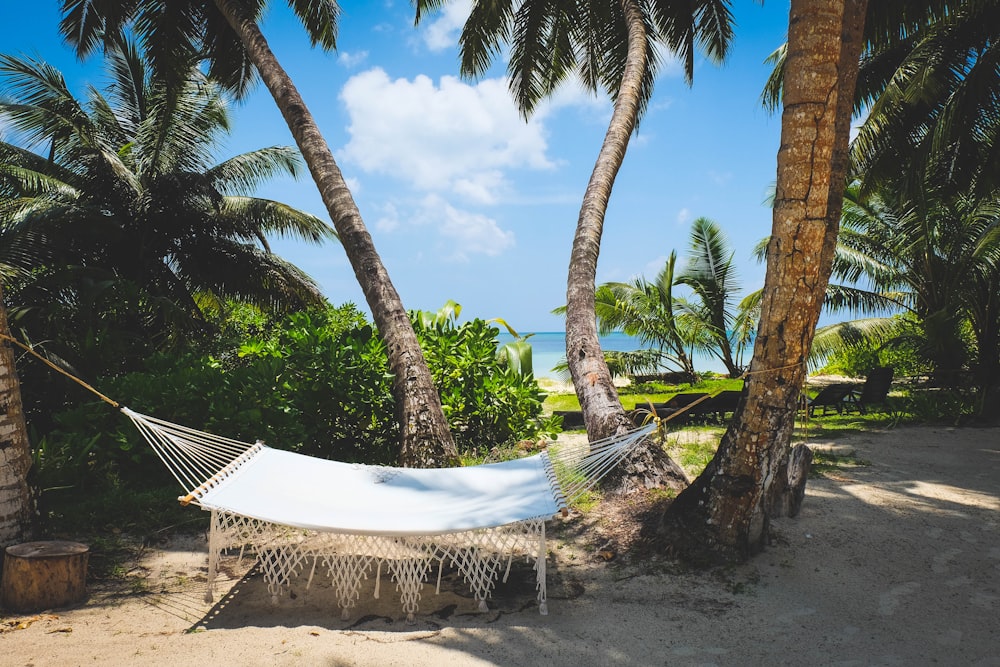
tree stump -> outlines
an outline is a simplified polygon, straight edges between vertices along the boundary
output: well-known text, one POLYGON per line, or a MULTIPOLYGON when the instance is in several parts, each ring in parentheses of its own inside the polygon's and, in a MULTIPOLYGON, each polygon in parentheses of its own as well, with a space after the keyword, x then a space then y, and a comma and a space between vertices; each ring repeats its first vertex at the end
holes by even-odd
POLYGON ((812 451, 805 444, 799 444, 791 449, 788 459, 778 470, 769 493, 769 515, 774 518, 785 517, 794 517, 798 515, 804 498, 806 484, 812 460, 812 451))
POLYGON ((86 576, 89 548, 83 544, 66 541, 37 541, 7 547, 0 587, 4 607, 9 611, 32 612, 65 606, 83 599, 86 593, 86 576))

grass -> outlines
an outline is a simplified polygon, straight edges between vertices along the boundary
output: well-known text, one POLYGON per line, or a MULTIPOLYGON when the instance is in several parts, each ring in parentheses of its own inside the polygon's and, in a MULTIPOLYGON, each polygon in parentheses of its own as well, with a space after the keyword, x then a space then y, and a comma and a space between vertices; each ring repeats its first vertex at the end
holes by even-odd
MULTIPOLYGON (((735 379, 711 377, 692 384, 669 385, 660 383, 645 383, 640 385, 620 387, 618 391, 623 406, 627 411, 651 403, 666 402, 679 393, 703 392, 714 393, 725 390, 741 390, 744 382, 740 379, 735 379)), ((547 414, 556 411, 570 411, 581 410, 577 395, 571 391, 567 393, 549 393, 543 404, 543 409, 547 414)))

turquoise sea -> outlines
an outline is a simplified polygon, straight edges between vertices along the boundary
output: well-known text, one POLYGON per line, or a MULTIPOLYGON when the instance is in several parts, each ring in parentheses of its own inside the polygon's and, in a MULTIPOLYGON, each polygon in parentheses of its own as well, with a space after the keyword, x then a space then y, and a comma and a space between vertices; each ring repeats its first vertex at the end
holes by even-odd
MULTIPOLYGON (((565 359, 565 332, 536 332, 527 340, 532 346, 532 355, 534 374, 536 378, 544 378, 564 380, 568 378, 568 372, 564 377, 551 369, 565 359)), ((633 351, 643 347, 637 339, 620 332, 599 337, 602 350, 633 351)), ((700 371, 724 372, 724 368, 721 363, 712 357, 695 355, 695 370, 700 371)), ((514 338, 504 330, 497 336, 501 346, 514 338)))

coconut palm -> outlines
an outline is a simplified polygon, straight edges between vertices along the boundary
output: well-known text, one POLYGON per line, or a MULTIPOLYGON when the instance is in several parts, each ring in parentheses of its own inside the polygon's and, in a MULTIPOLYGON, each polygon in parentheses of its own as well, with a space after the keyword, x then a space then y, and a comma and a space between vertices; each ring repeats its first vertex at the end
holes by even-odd
MULTIPOLYGON (((992 288, 1000 277, 1000 199, 959 195, 947 196, 924 187, 919 197, 912 199, 887 186, 865 196, 857 183, 847 189, 834 275, 846 284, 831 286, 826 305, 832 312, 845 311, 869 314, 907 312, 920 333, 911 345, 932 364, 932 381, 938 384, 956 383, 971 354, 965 332, 972 328, 975 376, 986 381, 997 364, 997 304, 992 288)), ((858 324, 833 325, 824 333, 828 339, 841 331, 844 344, 850 344, 850 333, 861 330, 890 343, 901 335, 893 322, 869 318, 858 324)))
MULTIPOLYGON (((565 81, 576 75, 590 91, 604 90, 614 101, 613 114, 582 202, 571 253, 567 282, 566 325, 567 362, 581 406, 589 438, 595 440, 633 427, 624 412, 599 343, 595 313, 596 269, 607 204, 630 138, 650 98, 658 66, 657 46, 681 56, 689 83, 693 74, 695 51, 699 45, 711 60, 723 59, 732 35, 728 0, 702 0, 681 3, 668 0, 629 0, 595 3, 522 1, 475 2, 460 39, 462 75, 475 77, 484 74, 501 51, 503 42, 510 42, 509 77, 512 94, 525 116, 565 81)), ((668 483, 676 487, 683 484, 683 475, 671 460, 645 466, 650 472, 645 483, 668 483)), ((418 21, 421 10, 443 5, 443 0, 418 0, 418 21)))
POLYGON ((643 355, 639 360, 645 362, 647 366, 632 367, 632 372, 647 372, 660 370, 665 367, 676 370, 690 378, 694 377, 695 371, 690 353, 696 342, 692 338, 690 329, 683 326, 684 318, 678 313, 679 305, 673 293, 675 270, 677 258, 676 251, 672 251, 663 268, 652 282, 640 277, 629 283, 614 282, 602 284, 597 288, 595 305, 599 331, 603 335, 618 330, 635 337, 644 345, 651 346, 655 353, 643 355))
POLYGON ((0 212, 0 231, 11 240, 0 251, 0 268, 16 289, 7 296, 20 327, 36 340, 51 338, 58 355, 82 364, 89 356, 81 350, 69 355, 66 348, 95 330, 82 324, 111 320, 127 311, 125 294, 136 295, 136 336, 155 341, 185 335, 205 325, 203 306, 235 298, 280 313, 324 302, 316 284, 300 270, 270 252, 266 236, 280 233, 316 243, 336 237, 331 228, 319 218, 274 201, 249 196, 259 183, 278 173, 298 173, 298 155, 292 148, 276 147, 255 150, 213 165, 211 152, 230 125, 226 103, 219 90, 193 68, 186 83, 170 90, 152 78, 135 46, 126 45, 108 54, 111 80, 105 95, 91 89, 84 103, 74 98, 58 70, 35 59, 0 56, 0 81, 10 97, 0 110, 22 145, 0 142, 0 189, 8 202, 0 212), (34 154, 30 149, 44 149, 46 156, 34 154), (52 335, 53 326, 65 335, 52 335))
MULTIPOLYGON (((137 0, 125 3, 114 0, 63 0, 62 34, 82 58, 119 40, 122 33, 131 29, 143 43, 155 69, 170 82, 181 80, 181 73, 192 60, 204 60, 210 77, 238 96, 246 95, 259 75, 282 114, 311 173, 361 287, 381 337, 386 342, 402 442, 400 461, 405 465, 437 466, 457 462, 457 452, 435 387, 407 313, 376 250, 342 174, 308 107, 270 48, 258 24, 268 3, 264 0, 137 0)), ((327 50, 335 47, 339 8, 333 0, 291 0, 287 2, 302 23, 312 44, 327 50)))
POLYGON ((673 501, 664 515, 661 527, 675 554, 701 561, 744 560, 764 547, 774 501, 775 482, 788 465, 790 440, 806 363, 832 265, 847 170, 848 143, 857 69, 862 47, 867 0, 792 0, 783 84, 784 104, 771 237, 768 245, 766 277, 760 304, 761 317, 743 399, 712 460, 701 475, 673 501))
POLYGON ((677 277, 677 283, 689 286, 698 298, 697 302, 690 302, 689 308, 697 320, 703 323, 708 338, 700 347, 716 356, 725 366, 731 378, 737 378, 744 372, 737 360, 746 341, 746 313, 734 310, 734 297, 739 290, 733 258, 735 253, 731 249, 725 236, 716 223, 707 218, 701 217, 693 221, 688 261, 683 272, 677 277))
POLYGON ((869 109, 868 117, 851 147, 855 173, 864 176, 864 189, 871 190, 886 181, 899 181, 900 164, 924 163, 922 170, 907 169, 904 173, 917 175, 909 183, 916 188, 923 187, 919 180, 928 175, 941 186, 949 185, 952 192, 987 194, 1000 184, 1000 157, 994 149, 1000 128, 1000 78, 996 75, 1000 54, 1000 5, 990 0, 964 0, 960 2, 917 2, 915 16, 924 20, 908 25, 905 30, 888 31, 877 41, 877 26, 868 31, 873 43, 862 62, 857 92, 858 106, 869 109), (922 5, 927 13, 921 17, 922 5))

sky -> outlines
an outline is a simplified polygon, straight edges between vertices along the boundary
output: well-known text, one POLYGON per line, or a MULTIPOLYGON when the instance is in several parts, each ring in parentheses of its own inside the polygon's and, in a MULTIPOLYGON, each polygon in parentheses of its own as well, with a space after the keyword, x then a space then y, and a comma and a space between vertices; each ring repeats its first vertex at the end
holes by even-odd
MULTIPOLYGON (((520 333, 564 330, 563 318, 550 312, 564 303, 569 256, 581 200, 611 115, 611 101, 567 84, 526 120, 519 115, 508 90, 502 61, 480 80, 463 80, 459 75, 457 40, 470 3, 453 0, 415 26, 413 4, 399 1, 342 2, 337 51, 326 53, 313 48, 284 2, 272 2, 261 29, 306 101, 346 178, 384 264, 407 309, 436 311, 450 299, 462 305, 461 320, 502 318, 520 333)), ((597 272, 597 283, 655 277, 673 249, 684 262, 692 221, 707 216, 720 226, 732 245, 744 294, 763 285, 764 269, 750 254, 757 242, 769 234, 772 219, 766 201, 775 181, 781 117, 763 109, 758 99, 770 70, 764 59, 786 39, 789 0, 759 2, 733 1, 736 36, 725 64, 716 65, 699 54, 691 87, 677 64, 668 61, 661 71, 649 108, 631 142, 608 208, 597 272)), ((0 52, 41 58, 61 70, 78 98, 105 80, 99 56, 80 63, 58 35, 58 0, 0 0, 0 52)), ((272 249, 313 276, 330 302, 368 308, 342 248, 333 241, 317 247, 298 240, 274 239, 272 249)), ((233 132, 219 150, 218 161, 245 151, 295 142, 262 84, 244 101, 233 105, 233 132)), ((275 179, 256 192, 330 220, 312 181, 306 172, 298 179, 275 179)))

